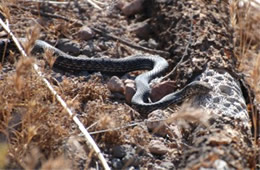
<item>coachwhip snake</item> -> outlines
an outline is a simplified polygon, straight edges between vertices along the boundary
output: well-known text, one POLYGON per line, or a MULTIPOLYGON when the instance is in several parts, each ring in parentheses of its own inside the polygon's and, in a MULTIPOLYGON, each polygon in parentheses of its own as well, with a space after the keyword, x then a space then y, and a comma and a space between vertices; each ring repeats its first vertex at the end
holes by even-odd
MULTIPOLYGON (((195 81, 190 83, 180 90, 169 94, 165 96, 161 99, 159 101, 150 103, 149 100, 150 89, 149 82, 153 79, 160 76, 167 70, 168 66, 168 62, 163 58, 159 56, 155 55, 138 55, 126 57, 121 59, 103 58, 87 58, 82 56, 76 57, 70 55, 58 49, 46 42, 41 40, 36 40, 34 45, 33 52, 43 52, 43 50, 51 50, 57 58, 54 63, 53 67, 67 71, 92 71, 105 72, 114 74, 123 73, 129 72, 137 70, 150 70, 136 77, 135 82, 137 88, 136 92, 132 98, 131 102, 135 109, 141 113, 145 114, 157 109, 161 109, 165 108, 171 104, 179 103, 188 98, 202 94, 208 93, 212 88, 209 84, 201 81, 195 81)), ((19 38, 20 41, 27 41, 23 38, 19 38)))

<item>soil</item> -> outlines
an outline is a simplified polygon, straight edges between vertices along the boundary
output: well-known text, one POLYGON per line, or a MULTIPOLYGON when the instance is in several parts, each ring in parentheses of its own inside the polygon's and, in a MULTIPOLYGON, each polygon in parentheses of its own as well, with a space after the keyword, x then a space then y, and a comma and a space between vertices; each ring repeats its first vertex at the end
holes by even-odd
MULTIPOLYGON (((2 61, 0 77, 0 112, 1 128, 0 140, 7 153, 1 168, 10 169, 66 168, 77 169, 102 169, 102 165, 93 151, 89 148, 79 130, 71 118, 43 83, 41 79, 31 68, 33 61, 39 66, 41 71, 61 97, 65 100, 69 107, 80 119, 92 136, 112 169, 178 169, 184 158, 182 154, 184 150, 190 149, 186 134, 193 129, 193 125, 185 122, 182 126, 175 124, 164 124, 160 121, 149 122, 152 118, 165 119, 177 111, 180 106, 163 110, 158 110, 146 116, 138 114, 125 99, 124 94, 112 93, 106 85, 112 75, 84 72, 66 72, 62 70, 52 69, 51 64, 55 57, 47 52, 43 55, 33 53, 29 59, 21 56, 15 46, 8 46, 7 55, 1 50, 2 61)), ((183 87, 201 73, 206 67, 217 68, 224 68, 236 76, 239 62, 234 53, 234 39, 230 25, 230 13, 227 2, 210 1, 152 0, 145 0, 140 10, 127 16, 124 13, 122 6, 131 2, 107 0, 100 10, 95 8, 85 1, 70 1, 66 4, 56 4, 28 1, 11 0, 2 4, 2 15, 9 20, 10 28, 17 37, 27 37, 33 39, 42 39, 74 56, 83 55, 90 57, 103 57, 120 58, 137 54, 158 54, 167 59, 170 65, 168 73, 180 62, 176 70, 169 77, 173 83, 170 90, 174 91, 183 87), (81 32, 84 26, 88 33, 81 32), (130 44, 123 43, 122 39, 130 44)), ((122 79, 135 77, 140 71, 118 77, 122 79)), ((253 98, 245 91, 245 96, 248 106, 253 98)), ((3 30, 0 35, 3 39, 8 37, 3 30)), ((24 48, 29 54, 30 45, 24 48)), ((253 163, 245 167, 252 168, 253 163)), ((254 153, 250 149, 248 153, 254 153)), ((4 49, 2 44, 0 49, 4 49)))

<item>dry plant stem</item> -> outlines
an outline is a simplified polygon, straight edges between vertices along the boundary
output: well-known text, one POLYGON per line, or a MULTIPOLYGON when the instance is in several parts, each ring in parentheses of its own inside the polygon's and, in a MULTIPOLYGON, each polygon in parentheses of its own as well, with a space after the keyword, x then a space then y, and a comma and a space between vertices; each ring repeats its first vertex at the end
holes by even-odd
MULTIPOLYGON (((87 141, 94 150, 101 162, 104 168, 104 169, 108 170, 110 169, 105 159, 97 145, 84 126, 77 117, 68 107, 66 103, 61 97, 54 89, 48 81, 43 75, 39 68, 36 64, 33 64, 33 68, 39 77, 40 76, 43 81, 48 88, 51 92, 56 98, 67 112, 68 112, 70 116, 72 116, 73 121, 75 122, 80 130, 84 135, 87 141)), ((4 23, 2 19, 0 17, 0 23, 1 25, 4 29, 11 37, 17 47, 19 51, 23 56, 24 57, 28 57, 28 56, 23 49, 18 40, 11 31, 8 26, 4 23)))
MULTIPOLYGON (((38 0, 26 0, 26 2, 32 2, 43 3, 58 4, 67 4, 71 2, 64 2, 52 1, 38 0)), ((98 10, 102 10, 102 8, 97 5, 97 2, 93 2, 92 0, 85 0, 94 7, 98 9, 98 10)))
MULTIPOLYGON (((253 1, 249 0, 245 7, 245 16, 242 16, 239 12, 235 13, 233 10, 233 13, 238 16, 239 19, 237 24, 240 29, 239 28, 240 46, 240 50, 239 59, 241 63, 247 58, 247 52, 251 50, 250 49, 252 45, 252 38, 246 34, 245 35, 244 30, 250 29, 246 27, 248 27, 246 24, 250 18, 249 11, 250 13, 250 8, 252 8, 252 5, 253 1)), ((252 107, 252 123, 254 130, 254 140, 256 145, 259 145, 258 138, 260 138, 259 119, 259 113, 257 113, 257 109, 254 106, 253 97, 251 96, 249 88, 247 84, 241 79, 241 83, 242 81, 244 88, 245 86, 248 92, 250 103, 252 107)), ((257 80, 257 78, 259 75, 259 73, 257 71, 256 73, 252 75, 253 79, 253 80, 257 80)), ((259 68, 258 63, 260 62, 258 61, 256 62, 255 63, 254 68, 259 68)), ((252 83, 256 85, 258 83, 256 82, 252 83)), ((256 71, 258 70, 253 70, 256 71)))
POLYGON ((88 4, 89 3, 94 7, 100 10, 101 10, 103 9, 96 4, 96 3, 91 0, 87 0, 88 4))
POLYGON ((97 0, 92 0, 97 4, 104 5, 108 5, 108 4, 104 2, 100 2, 97 0))
POLYGON ((114 131, 130 127, 137 126, 143 123, 144 122, 135 122, 137 123, 127 124, 119 127, 107 129, 91 132, 90 133, 91 135, 96 134, 98 134, 108 132, 114 131))
MULTIPOLYGON (((7 43, 5 43, 4 50, 3 49, 3 54, 1 63, 5 62, 4 61, 5 56, 4 58, 5 54, 6 56, 7 44, 7 43)), ((5 25, 9 26, 8 20, 6 20, 6 21, 7 24, 5 25)), ((10 36, 8 33, 8 38, 9 40, 10 36)))
POLYGON ((30 2, 43 3, 54 4, 61 5, 65 4, 65 5, 70 3, 71 2, 66 2, 52 1, 38 0, 25 0, 25 2, 30 2))
MULTIPOLYGON (((90 27, 93 30, 99 34, 100 34, 119 42, 132 48, 146 52, 154 54, 156 54, 167 57, 171 55, 167 52, 159 50, 156 50, 152 49, 137 45, 127 40, 125 40, 117 36, 110 33, 106 33, 98 28, 90 27)), ((47 13, 46 12, 36 11, 28 8, 22 7, 18 7, 24 10, 29 11, 34 15, 39 15, 47 17, 55 18, 56 19, 60 19, 64 20, 68 22, 72 22, 81 26, 85 25, 81 22, 77 20, 71 19, 60 15, 47 13)), ((15 5, 14 7, 16 7, 15 5)))

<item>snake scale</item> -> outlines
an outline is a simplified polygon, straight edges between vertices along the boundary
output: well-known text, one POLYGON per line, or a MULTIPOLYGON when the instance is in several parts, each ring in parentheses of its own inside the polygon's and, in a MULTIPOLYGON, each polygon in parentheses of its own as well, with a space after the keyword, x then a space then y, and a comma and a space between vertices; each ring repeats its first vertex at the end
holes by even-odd
MULTIPOLYGON (((146 72, 137 76, 135 80, 136 88, 136 92, 132 98, 131 102, 135 109, 142 114, 146 114, 153 111, 153 110, 165 108, 171 104, 179 103, 188 98, 202 94, 208 93, 212 88, 209 84, 201 81, 195 81, 190 83, 180 90, 169 94, 165 96, 157 102, 150 103, 149 100, 150 89, 149 82, 153 79, 161 76, 167 70, 168 66, 168 62, 163 58, 159 56, 155 55, 141 55, 129 56, 121 59, 105 58, 87 58, 83 56, 75 57, 64 52, 58 49, 46 42, 42 40, 36 40, 32 52, 42 52, 45 50, 51 50, 55 56, 57 56, 53 66, 55 68, 61 69, 65 71, 93 71, 110 73, 114 74, 123 73, 129 72, 137 70, 150 70, 146 72)), ((23 38, 20 38, 19 41, 27 41, 23 38)))

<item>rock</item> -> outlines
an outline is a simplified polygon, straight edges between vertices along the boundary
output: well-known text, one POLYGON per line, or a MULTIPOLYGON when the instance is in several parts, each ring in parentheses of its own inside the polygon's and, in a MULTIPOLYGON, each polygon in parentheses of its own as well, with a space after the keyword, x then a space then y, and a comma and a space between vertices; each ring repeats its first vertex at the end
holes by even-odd
POLYGON ((98 46, 90 40, 90 41, 87 42, 87 43, 83 48, 81 52, 83 55, 89 56, 93 56, 95 52, 100 52, 101 50, 99 46, 98 46))
MULTIPOLYGON (((215 160, 213 164, 213 168, 211 169, 231 169, 231 168, 227 163, 226 161, 220 159, 216 159, 218 160, 215 160)), ((200 168, 203 169, 205 168, 200 168)))
POLYGON ((144 0, 133 0, 132 2, 125 4, 122 8, 122 10, 123 14, 127 16, 134 15, 140 12, 143 8, 143 4, 144 0))
POLYGON ((156 49, 158 46, 159 45, 154 39, 150 38, 149 37, 148 43, 148 47, 151 48, 156 49))
POLYGON ((113 158, 111 162, 112 162, 112 167, 116 169, 120 169, 124 166, 123 165, 121 160, 117 158, 113 158))
POLYGON ((108 50, 109 48, 113 48, 114 47, 112 42, 110 41, 111 42, 107 41, 101 41, 101 43, 100 41, 98 45, 99 47, 102 51, 108 50))
POLYGON ((121 1, 116 1, 115 7, 121 10, 122 10, 125 5, 125 2, 121 1))
POLYGON ((150 25, 148 24, 148 20, 145 21, 133 24, 129 27, 129 31, 134 32, 132 33, 136 34, 137 37, 141 38, 146 39, 148 38, 151 31, 150 29, 150 25))
POLYGON ((165 120, 167 116, 165 114, 162 110, 156 110, 152 112, 148 115, 148 119, 145 122, 146 125, 149 131, 153 132, 152 133, 163 137, 167 135, 172 137, 173 135, 164 120, 165 120))
POLYGON ((131 102, 131 100, 136 91, 135 88, 135 82, 132 80, 131 82, 128 78, 128 81, 125 81, 126 85, 125 86, 125 98, 127 103, 130 104, 131 102))
POLYGON ((166 170, 171 169, 171 170, 175 169, 173 164, 172 163, 173 166, 170 165, 171 162, 167 163, 169 162, 162 162, 158 160, 157 159, 156 163, 152 164, 150 169, 157 170, 166 170))
POLYGON ((87 41, 93 38, 94 36, 94 32, 91 30, 92 29, 87 26, 82 26, 79 31, 77 35, 79 39, 87 41))
POLYGON ((120 145, 113 147, 112 152, 113 157, 115 157, 112 160, 112 166, 116 169, 120 169, 124 166, 127 165, 127 167, 133 166, 137 166, 139 162, 138 159, 138 154, 136 152, 135 148, 132 148, 134 147, 128 144, 124 144, 126 145, 120 145))
POLYGON ((165 162, 161 162, 160 166, 166 169, 175 169, 175 168, 174 164, 170 161, 163 161, 165 162))
POLYGON ((172 137, 176 140, 178 140, 182 139, 182 133, 180 128, 177 124, 171 123, 168 127, 170 132, 172 132, 169 134, 173 135, 170 137, 172 137))
POLYGON ((72 137, 69 137, 64 147, 65 149, 65 153, 71 152, 69 153, 72 154, 76 154, 82 158, 86 158, 86 154, 84 149, 82 145, 80 143, 78 138, 74 136, 70 136, 72 137))
POLYGON ((130 145, 123 145, 124 151, 126 154, 122 159, 123 165, 133 166, 138 165, 139 161, 138 155, 137 154, 134 148, 130 145))
POLYGON ((85 165, 87 157, 87 155, 85 151, 83 146, 81 144, 78 138, 79 137, 72 136, 71 137, 70 136, 66 142, 63 147, 64 149, 65 156, 72 160, 73 166, 74 167, 79 167, 80 170, 85 165))
POLYGON ((115 146, 114 148, 113 146, 112 152, 114 157, 118 158, 122 158, 126 155, 125 148, 122 146, 115 146))
POLYGON ((151 91, 150 97, 153 102, 160 100, 161 98, 170 93, 174 92, 174 88, 176 84, 174 81, 166 81, 164 82, 163 82, 154 86, 151 91))
POLYGON ((158 155, 162 155, 166 154, 169 150, 169 148, 164 145, 164 143, 158 140, 152 140, 149 144, 148 148, 151 153, 154 154, 158 155))
POLYGON ((140 40, 138 43, 138 45, 145 47, 149 47, 149 45, 147 41, 145 40, 140 40))
POLYGON ((60 39, 58 42, 57 46, 56 47, 66 53, 69 53, 73 55, 77 55, 76 56, 80 54, 80 47, 79 43, 76 42, 69 39, 60 39))
POLYGON ((115 92, 124 93, 124 89, 125 89, 124 85, 121 79, 120 79, 116 76, 114 76, 108 81, 107 86, 108 84, 108 88, 111 92, 115 92))

